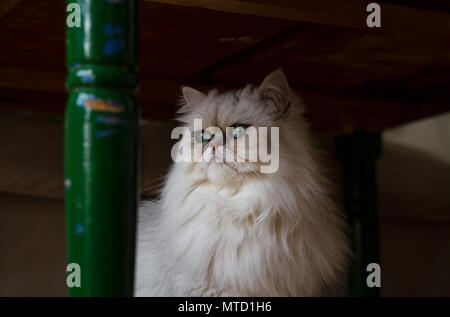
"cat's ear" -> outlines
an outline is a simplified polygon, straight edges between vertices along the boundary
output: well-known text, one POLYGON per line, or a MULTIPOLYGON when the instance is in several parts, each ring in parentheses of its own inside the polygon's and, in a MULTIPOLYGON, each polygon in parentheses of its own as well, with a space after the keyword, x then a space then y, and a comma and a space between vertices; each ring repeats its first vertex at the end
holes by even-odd
POLYGON ((202 103, 206 96, 206 95, 199 91, 191 87, 184 86, 183 88, 182 86, 182 91, 184 99, 187 104, 195 105, 201 103, 202 103))
POLYGON ((182 113, 189 112, 194 106, 199 104, 203 102, 203 101, 206 97, 206 95, 199 91, 191 87, 184 86, 183 88, 182 86, 183 102, 184 100, 183 105, 178 111, 178 113, 182 113))
POLYGON ((260 86, 259 89, 262 99, 265 103, 273 108, 277 114, 283 114, 287 112, 289 108, 290 104, 291 92, 286 78, 281 68, 273 72, 268 75, 260 86))

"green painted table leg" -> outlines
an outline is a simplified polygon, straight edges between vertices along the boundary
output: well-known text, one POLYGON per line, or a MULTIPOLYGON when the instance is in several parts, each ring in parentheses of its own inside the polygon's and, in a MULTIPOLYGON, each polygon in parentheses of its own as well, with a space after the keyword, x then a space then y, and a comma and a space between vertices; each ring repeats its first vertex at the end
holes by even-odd
POLYGON ((376 161, 381 152, 381 138, 379 133, 356 132, 352 134, 340 136, 336 137, 336 146, 337 154, 342 164, 343 174, 344 203, 346 212, 351 228, 351 237, 353 250, 355 254, 354 261, 350 267, 349 284, 349 292, 350 296, 379 296, 379 288, 374 287, 370 289, 367 285, 366 278, 371 273, 366 271, 367 265, 371 263, 375 263, 379 264, 379 258, 377 202, 376 161))
POLYGON ((70 287, 70 296, 133 296, 136 212, 138 200, 139 178, 139 115, 134 92, 137 85, 136 69, 137 65, 137 1, 79 0, 66 2, 78 4, 81 9, 81 27, 67 27, 67 65, 69 69, 67 84, 69 95, 66 112, 65 137, 65 154, 66 224, 68 252, 68 263, 78 263, 81 269, 81 287, 70 287))

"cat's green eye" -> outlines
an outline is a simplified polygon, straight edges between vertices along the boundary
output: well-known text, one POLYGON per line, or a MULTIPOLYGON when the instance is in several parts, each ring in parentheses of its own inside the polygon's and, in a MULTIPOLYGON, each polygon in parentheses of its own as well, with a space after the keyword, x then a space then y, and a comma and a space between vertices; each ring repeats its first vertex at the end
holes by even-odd
POLYGON ((209 142, 211 140, 212 136, 210 132, 203 130, 199 131, 198 130, 195 134, 195 140, 200 143, 207 142, 209 142))
POLYGON ((246 127, 242 126, 236 126, 234 127, 233 128, 233 136, 234 138, 238 138, 245 134, 245 131, 246 127))

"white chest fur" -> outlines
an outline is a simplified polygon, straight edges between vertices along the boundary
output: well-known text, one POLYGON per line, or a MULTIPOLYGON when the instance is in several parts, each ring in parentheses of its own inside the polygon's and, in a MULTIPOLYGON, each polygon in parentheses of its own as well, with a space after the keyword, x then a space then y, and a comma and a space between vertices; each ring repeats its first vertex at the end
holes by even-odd
POLYGON ((140 237, 138 256, 138 295, 205 296, 211 295, 250 296, 312 296, 321 294, 324 284, 334 284, 343 278, 337 276, 344 270, 347 243, 333 205, 326 196, 317 198, 313 208, 304 201, 298 192, 289 187, 276 186, 273 182, 246 183, 246 187, 221 189, 208 187, 214 185, 204 184, 179 193, 173 185, 174 190, 166 192, 163 201, 156 205, 160 214, 159 220, 146 226, 140 237))

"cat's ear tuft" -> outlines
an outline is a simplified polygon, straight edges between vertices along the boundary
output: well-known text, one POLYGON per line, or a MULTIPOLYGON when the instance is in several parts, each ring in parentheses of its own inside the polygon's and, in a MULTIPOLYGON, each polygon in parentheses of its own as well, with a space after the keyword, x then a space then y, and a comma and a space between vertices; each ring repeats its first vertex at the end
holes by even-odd
POLYGON ((184 86, 182 89, 183 96, 186 103, 192 106, 195 105, 202 103, 206 96, 206 95, 199 91, 195 89, 190 87, 184 86))
POLYGON ((283 114, 287 112, 289 108, 291 95, 291 91, 286 78, 281 68, 273 72, 268 75, 260 86, 259 90, 263 101, 270 106, 279 114, 283 114))

